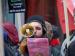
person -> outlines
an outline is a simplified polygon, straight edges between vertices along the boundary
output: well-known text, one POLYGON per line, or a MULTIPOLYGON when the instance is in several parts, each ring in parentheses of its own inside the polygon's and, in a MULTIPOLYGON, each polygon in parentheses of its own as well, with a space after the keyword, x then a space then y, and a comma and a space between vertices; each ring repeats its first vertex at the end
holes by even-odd
POLYGON ((70 43, 66 51, 66 52, 65 56, 75 56, 75 30, 73 30, 71 35, 70 42, 70 43))
MULTIPOLYGON (((75 30, 71 30, 73 31, 70 31, 70 38, 69 39, 67 38, 66 37, 62 44, 61 49, 61 55, 64 56, 73 56, 74 52, 73 53, 74 50, 73 45, 74 47, 75 35, 75 30), (67 43, 68 43, 68 44, 67 45, 67 43)), ((74 56, 75 56, 75 55, 74 54, 74 56)))
POLYGON ((52 38, 53 34, 52 30, 52 26, 50 22, 46 21, 45 22, 47 30, 46 33, 47 31, 47 36, 49 39, 50 41, 52 38))
POLYGON ((47 30, 47 35, 49 39, 49 43, 51 50, 51 55, 54 56, 60 56, 60 42, 59 37, 59 33, 58 29, 60 29, 56 26, 51 24, 50 22, 46 21, 45 22, 47 30))
POLYGON ((18 32, 14 24, 13 24, 9 22, 4 22, 2 25, 3 29, 3 33, 4 45, 4 50, 5 56, 18 56, 18 51, 17 51, 19 39, 18 36, 18 32))
POLYGON ((51 52, 53 56, 61 56, 60 51, 60 46, 61 48, 60 44, 60 41, 59 36, 60 38, 59 32, 59 28, 57 26, 53 25, 52 24, 52 29, 53 35, 51 40, 50 40, 51 52))
MULTIPOLYGON (((27 24, 28 23, 32 24, 31 25, 34 29, 34 36, 30 37, 31 38, 48 38, 46 34, 47 29, 46 29, 44 17, 38 15, 34 15, 34 16, 29 17, 26 23, 27 24)), ((20 45, 20 50, 22 50, 21 54, 22 52, 24 56, 29 56, 29 53, 27 47, 26 40, 24 41, 22 41, 20 45), (25 46, 26 44, 26 48, 25 46), (23 49, 23 47, 24 47, 24 48, 23 49)), ((23 38, 23 40, 24 40, 24 39, 23 38)), ((49 51, 50 51, 50 50, 49 49, 49 51)), ((51 55, 50 54, 50 56, 51 56, 51 55)))

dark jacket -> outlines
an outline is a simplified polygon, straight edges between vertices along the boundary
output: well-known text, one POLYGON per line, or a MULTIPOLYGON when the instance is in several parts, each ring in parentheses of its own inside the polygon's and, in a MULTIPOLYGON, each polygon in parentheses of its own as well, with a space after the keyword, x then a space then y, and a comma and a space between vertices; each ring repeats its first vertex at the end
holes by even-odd
MULTIPOLYGON (((24 53, 24 56, 29 56, 29 52, 27 46, 25 50, 27 51, 24 53)), ((49 56, 51 56, 51 46, 49 46, 49 56)), ((46 37, 40 37, 43 38, 48 38, 46 37)))
POLYGON ((69 46, 66 53, 66 56, 75 56, 75 39, 69 46))
POLYGON ((5 32, 3 33, 4 39, 4 50, 5 56, 19 56, 18 47, 17 45, 13 45, 9 39, 9 35, 8 37, 7 32, 5 32))
POLYGON ((4 22, 6 23, 3 23, 2 27, 3 25, 3 34, 4 44, 4 48, 5 56, 18 56, 18 52, 17 47, 19 40, 18 36, 18 32, 14 24, 8 22, 4 22))
POLYGON ((70 39, 69 39, 69 43, 67 47, 67 41, 68 41, 68 39, 66 38, 65 41, 63 43, 62 47, 61 47, 61 52, 63 56, 65 55, 65 56, 75 56, 75 32, 72 33, 70 39), (63 54, 64 54, 64 55, 63 54))

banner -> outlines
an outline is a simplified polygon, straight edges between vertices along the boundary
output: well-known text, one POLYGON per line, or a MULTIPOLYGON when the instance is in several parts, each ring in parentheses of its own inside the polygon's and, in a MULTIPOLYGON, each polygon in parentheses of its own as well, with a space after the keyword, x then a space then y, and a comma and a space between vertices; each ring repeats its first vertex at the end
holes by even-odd
MULTIPOLYGON (((57 0, 56 4, 57 4, 58 15, 61 28, 63 33, 65 34, 66 32, 65 24, 65 20, 64 17, 65 19, 64 14, 63 2, 60 2, 63 0, 57 0)), ((68 17, 69 25, 68 23, 69 27, 69 31, 75 30, 75 26, 74 21, 73 12, 74 6, 72 6, 73 4, 69 2, 71 1, 72 2, 71 0, 65 0, 67 1, 66 5, 67 4, 68 11, 67 9, 68 13, 68 17), (71 5, 72 7, 71 9, 71 5), (70 5, 70 6, 69 7, 69 5, 70 5), (69 11, 69 9, 70 9, 70 10, 69 11)))
POLYGON ((67 7, 73 17, 74 15, 73 14, 74 6, 74 2, 71 0, 67 1, 69 0, 66 0, 67 7))

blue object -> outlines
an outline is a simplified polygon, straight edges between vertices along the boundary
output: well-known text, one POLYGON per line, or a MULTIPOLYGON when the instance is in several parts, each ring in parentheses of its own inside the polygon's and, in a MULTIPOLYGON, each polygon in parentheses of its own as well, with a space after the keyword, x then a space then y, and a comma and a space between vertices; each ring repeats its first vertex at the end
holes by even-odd
POLYGON ((3 34, 4 42, 8 42, 8 33, 7 32, 3 32, 3 34))

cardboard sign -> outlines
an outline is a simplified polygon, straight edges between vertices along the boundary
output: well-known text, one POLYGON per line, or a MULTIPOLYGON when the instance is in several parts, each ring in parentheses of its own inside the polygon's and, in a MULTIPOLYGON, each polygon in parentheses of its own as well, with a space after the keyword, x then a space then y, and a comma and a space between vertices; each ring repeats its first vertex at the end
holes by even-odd
POLYGON ((29 54, 29 56, 49 56, 49 45, 48 38, 27 38, 27 43, 29 54))

